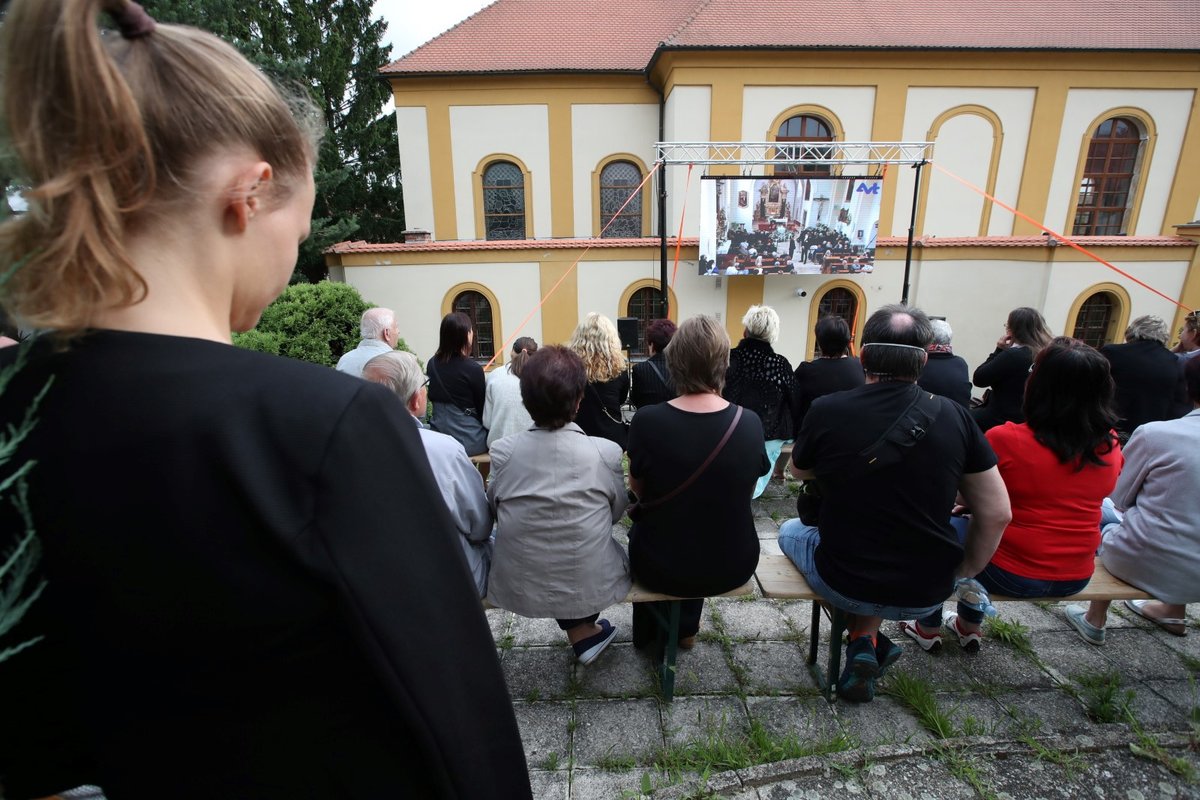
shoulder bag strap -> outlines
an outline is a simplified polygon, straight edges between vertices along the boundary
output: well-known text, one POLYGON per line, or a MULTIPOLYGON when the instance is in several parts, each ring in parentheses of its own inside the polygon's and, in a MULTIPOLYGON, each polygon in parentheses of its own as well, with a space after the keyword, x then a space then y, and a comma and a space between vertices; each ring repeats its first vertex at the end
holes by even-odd
POLYGON ((643 509, 650 508, 660 505, 681 492, 693 483, 708 467, 716 458, 731 437, 741 418, 743 410, 742 406, 736 406, 736 411, 733 420, 714 449, 692 475, 685 481, 667 494, 655 500, 638 503, 639 507, 643 509))

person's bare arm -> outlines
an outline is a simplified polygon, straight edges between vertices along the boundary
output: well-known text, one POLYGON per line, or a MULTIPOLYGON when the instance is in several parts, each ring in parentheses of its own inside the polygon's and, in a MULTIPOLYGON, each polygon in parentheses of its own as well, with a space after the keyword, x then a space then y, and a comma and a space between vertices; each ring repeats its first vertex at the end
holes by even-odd
POLYGON ((993 467, 983 472, 964 474, 960 484, 960 495, 971 512, 964 547, 964 558, 956 573, 956 577, 973 577, 983 570, 990 560, 1012 515, 1007 490, 997 467, 993 467))
POLYGON ((796 466, 794 462, 789 463, 790 470, 792 475, 799 480, 806 480, 815 479, 815 473, 810 469, 800 468, 796 466))

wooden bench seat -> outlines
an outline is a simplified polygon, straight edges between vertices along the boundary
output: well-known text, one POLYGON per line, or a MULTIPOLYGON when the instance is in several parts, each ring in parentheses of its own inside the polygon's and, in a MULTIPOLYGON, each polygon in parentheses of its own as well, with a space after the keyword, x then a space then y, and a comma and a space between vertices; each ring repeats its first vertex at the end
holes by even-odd
MULTIPOLYGON (((639 585, 635 582, 621 603, 648 602, 669 602, 664 614, 662 609, 652 608, 658 629, 658 640, 653 651, 663 699, 668 703, 673 699, 679 638, 680 604, 682 600, 707 598, 682 597, 656 592, 639 585)), ((731 591, 705 597, 743 597, 755 595, 755 580, 753 578, 745 584, 731 591)), ((497 608, 485 598, 482 602, 485 609, 497 608)))
MULTIPOLYGON (((828 673, 823 673, 818 662, 821 615, 820 596, 813 591, 803 576, 787 556, 780 554, 762 554, 755 577, 764 597, 770 599, 799 599, 813 601, 809 652, 806 664, 822 692, 830 700, 834 700, 837 677, 840 671, 841 640, 845 627, 845 613, 837 609, 832 609, 830 641, 828 648, 828 673)), ((991 602, 1036 601, 1072 601, 1143 599, 1152 597, 1142 590, 1124 582, 1107 571, 1099 558, 1096 557, 1093 575, 1087 586, 1079 593, 1065 597, 1019 598, 997 595, 990 596, 991 602)))

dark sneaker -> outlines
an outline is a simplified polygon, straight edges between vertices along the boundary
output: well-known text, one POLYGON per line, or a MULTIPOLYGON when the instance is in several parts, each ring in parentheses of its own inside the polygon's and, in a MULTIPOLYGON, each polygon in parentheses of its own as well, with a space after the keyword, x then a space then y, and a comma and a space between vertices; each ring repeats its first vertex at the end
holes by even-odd
POLYGON ((600 619, 596 624, 602 629, 599 633, 575 643, 573 649, 579 663, 586 665, 595 660, 611 642, 615 636, 617 629, 606 619, 600 619))
POLYGON ((862 636, 855 639, 848 645, 846 653, 846 665, 837 686, 837 692, 839 696, 852 702, 869 702, 874 698, 875 680, 879 673, 879 665, 875 653, 875 648, 869 636, 862 636))
POLYGON ((876 637, 875 657, 878 664, 878 678, 884 677, 885 671, 900 658, 903 653, 903 649, 890 640, 881 630, 876 637))

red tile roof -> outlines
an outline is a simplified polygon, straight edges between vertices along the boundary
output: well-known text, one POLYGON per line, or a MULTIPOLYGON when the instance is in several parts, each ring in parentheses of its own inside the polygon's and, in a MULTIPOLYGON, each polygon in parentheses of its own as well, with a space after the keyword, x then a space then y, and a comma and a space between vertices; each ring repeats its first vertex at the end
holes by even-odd
MULTIPOLYGON (((363 241, 340 242, 323 251, 336 254, 369 253, 453 252, 474 251, 576 249, 605 249, 627 247, 659 246, 659 239, 655 237, 641 238, 567 239, 483 241, 475 240, 460 240, 412 243, 370 243, 363 241)), ((683 237, 682 247, 696 247, 700 241, 695 237, 683 237)), ((668 247, 674 247, 676 243, 675 237, 668 237, 668 247)))
MULTIPOLYGON (((927 248, 946 247, 1009 247, 1013 248, 1048 247, 1048 236, 1038 235, 1034 236, 953 237, 922 237, 916 241, 919 246, 927 248)), ((1197 241, 1188 238, 1175 236, 1080 236, 1067 238, 1086 250, 1095 247, 1118 246, 1154 247, 1196 247, 1197 241)), ((1060 242, 1059 247, 1070 247, 1060 242)))
POLYGON ((966 0, 856 0, 826 3, 734 0, 498 0, 380 71, 390 76, 554 71, 641 72, 652 62, 659 48, 857 49, 1151 50, 1200 52, 1200 13, 1193 0, 1010 0, 1000 3, 977 3, 966 0))

